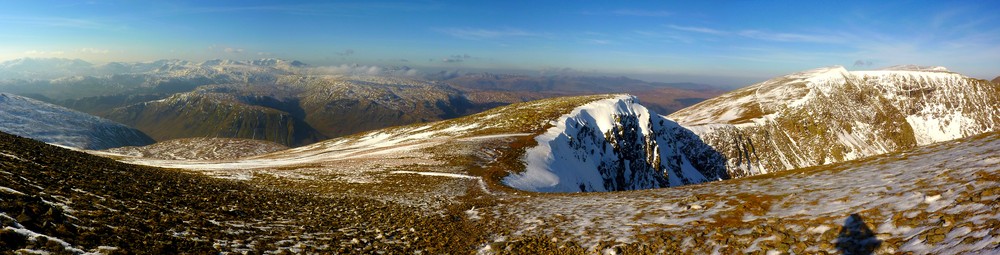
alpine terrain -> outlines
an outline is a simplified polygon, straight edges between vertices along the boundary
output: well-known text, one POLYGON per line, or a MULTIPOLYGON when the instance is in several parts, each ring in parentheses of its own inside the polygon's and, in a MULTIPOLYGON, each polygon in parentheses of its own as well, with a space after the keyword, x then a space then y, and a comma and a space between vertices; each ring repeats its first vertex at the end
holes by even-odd
POLYGON ((1000 122, 1000 84, 975 79, 951 72, 942 67, 899 66, 883 70, 847 72, 843 67, 820 68, 776 78, 736 90, 676 112, 667 116, 694 132, 727 159, 726 167, 732 177, 739 177, 813 166, 862 158, 970 136, 993 131, 1000 122))
POLYGON ((139 146, 153 144, 153 140, 142 132, 124 125, 105 119, 28 98, 6 93, 0 93, 0 131, 27 137, 49 143, 72 147, 96 150, 126 146, 139 146))
POLYGON ((688 166, 720 159, 691 132, 661 117, 656 119, 631 95, 608 95, 549 99, 516 104, 450 120, 389 128, 329 140, 310 145, 241 159, 207 160, 163 160, 92 151, 127 163, 185 169, 181 171, 124 164, 8 136, 5 140, 2 182, 4 199, 5 247, 27 251, 138 251, 140 240, 162 252, 272 251, 339 253, 391 252, 516 254, 531 253, 805 253, 900 253, 928 254, 1000 251, 1000 222, 996 211, 1000 194, 999 159, 1000 137, 994 132, 867 158, 770 174, 661 189, 644 189, 625 192, 539 193, 530 191, 578 191, 581 184, 587 191, 646 188, 673 184, 670 176, 721 178, 688 166), (64 180, 76 189, 62 190, 54 180, 64 180), (547 180, 528 187, 517 180, 547 180), (127 191, 149 189, 142 197, 127 191), (566 164, 578 165, 576 169, 560 168, 566 164), (164 208, 187 208, 166 213, 164 208))
POLYGON ((0 4, 0 179, 0 254, 215 254, 612 255, 629 254, 874 255, 1000 254, 1000 76, 1000 55, 1000 1, 650 1, 255 1, 87 1, 7 1, 0 4))
POLYGON ((336 137, 393 126, 442 120, 463 116, 498 106, 550 97, 605 93, 636 92, 648 97, 654 108, 674 111, 723 92, 704 85, 651 83, 622 77, 559 76, 541 77, 521 75, 471 74, 452 77, 421 77, 408 67, 346 66, 332 67, 313 67, 301 62, 276 59, 203 61, 163 60, 147 62, 92 64, 81 60, 28 58, 8 61, 0 63, 0 91, 22 95, 103 117, 137 128, 157 140, 197 137, 247 138, 274 142, 289 146, 300 146, 336 137))

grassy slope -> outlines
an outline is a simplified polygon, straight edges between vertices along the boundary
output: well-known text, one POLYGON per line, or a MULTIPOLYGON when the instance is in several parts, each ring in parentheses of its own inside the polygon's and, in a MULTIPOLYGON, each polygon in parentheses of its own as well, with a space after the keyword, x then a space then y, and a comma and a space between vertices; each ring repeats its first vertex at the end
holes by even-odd
POLYGON ((416 209, 379 201, 329 194, 320 196, 205 177, 198 174, 175 170, 136 166, 55 147, 27 139, 0 133, 0 186, 7 188, 0 192, 0 211, 8 217, 0 216, 0 222, 5 229, 0 232, 0 250, 28 249, 62 251, 61 247, 47 238, 28 239, 12 231, 20 225, 30 231, 61 239, 84 251, 92 251, 101 246, 117 246, 119 252, 136 253, 216 253, 215 243, 228 243, 230 248, 239 247, 260 251, 285 249, 303 243, 301 251, 340 252, 358 253, 367 248, 410 253, 420 250, 451 253, 473 249, 468 245, 482 242, 482 227, 464 223, 461 217, 445 215, 422 216, 412 213, 416 209))

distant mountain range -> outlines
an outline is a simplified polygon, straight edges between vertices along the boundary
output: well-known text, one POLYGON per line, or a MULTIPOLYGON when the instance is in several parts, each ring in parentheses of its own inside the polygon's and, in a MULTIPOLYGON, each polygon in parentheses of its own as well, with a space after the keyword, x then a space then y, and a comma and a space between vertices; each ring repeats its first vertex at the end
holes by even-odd
POLYGON ((589 76, 539 76, 485 73, 472 73, 463 75, 451 76, 439 75, 439 79, 463 91, 471 98, 496 98, 505 96, 509 97, 538 99, 549 97, 612 93, 628 93, 637 95, 647 107, 661 113, 670 113, 725 92, 726 91, 710 85, 691 83, 671 83, 649 82, 623 77, 589 76))
POLYGON ((498 106, 550 97, 602 93, 632 92, 651 103, 650 107, 661 112, 670 112, 722 93, 718 90, 693 84, 650 83, 623 77, 584 77, 568 76, 538 77, 518 75, 473 74, 430 80, 407 74, 412 69, 405 67, 393 68, 345 66, 333 74, 329 68, 313 67, 297 61, 265 59, 247 61, 215 60, 200 62, 173 60, 133 63, 116 62, 98 65, 79 60, 61 59, 19 59, 0 63, 0 91, 19 94, 114 120, 135 127, 158 140, 192 137, 223 137, 261 139, 292 146, 299 146, 330 138, 391 126, 433 121, 462 116, 498 106))

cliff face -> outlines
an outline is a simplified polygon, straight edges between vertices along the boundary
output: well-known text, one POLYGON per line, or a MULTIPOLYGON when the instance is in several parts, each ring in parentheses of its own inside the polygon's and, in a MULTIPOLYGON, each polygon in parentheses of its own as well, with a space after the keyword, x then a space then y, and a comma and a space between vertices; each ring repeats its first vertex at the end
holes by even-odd
POLYGON ((1000 85, 970 78, 948 72, 942 68, 913 70, 847 71, 841 67, 812 70, 781 77, 750 86, 692 106, 668 116, 696 133, 710 145, 725 156, 729 173, 733 178, 844 161, 912 148, 921 145, 960 138, 991 131, 1000 119, 1000 85))

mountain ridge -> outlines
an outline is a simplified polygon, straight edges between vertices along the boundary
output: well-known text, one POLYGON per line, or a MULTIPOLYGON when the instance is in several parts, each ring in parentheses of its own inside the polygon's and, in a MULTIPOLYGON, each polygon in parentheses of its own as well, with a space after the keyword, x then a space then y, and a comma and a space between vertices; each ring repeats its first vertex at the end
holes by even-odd
POLYGON ((699 134, 704 140, 726 156, 731 174, 738 177, 824 164, 865 157, 968 136, 991 131, 993 125, 1000 122, 1000 95, 1000 85, 966 77, 959 74, 937 70, 932 71, 884 70, 850 72, 838 66, 810 70, 779 77, 740 89, 675 112, 668 117, 699 134))
POLYGON ((0 131, 6 132, 27 137, 49 143, 85 149, 102 149, 136 145, 146 145, 151 144, 155 141, 139 130, 106 119, 28 98, 0 92, 0 125, 0 131))

